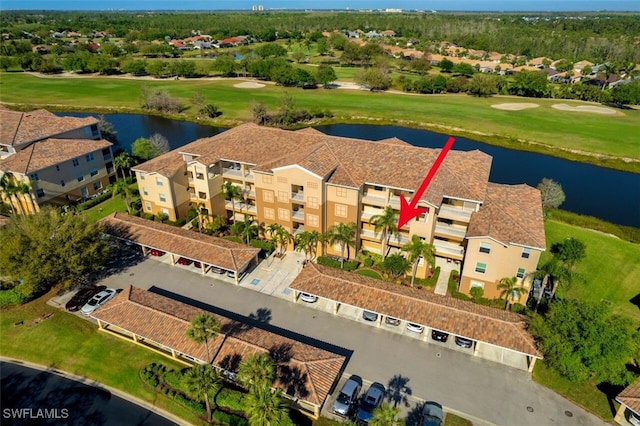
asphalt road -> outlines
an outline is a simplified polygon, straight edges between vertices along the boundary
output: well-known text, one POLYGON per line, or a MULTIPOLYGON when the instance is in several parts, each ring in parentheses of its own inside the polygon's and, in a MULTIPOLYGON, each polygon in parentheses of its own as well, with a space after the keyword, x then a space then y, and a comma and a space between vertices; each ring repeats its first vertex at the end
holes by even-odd
POLYGON ((148 259, 108 277, 99 283, 116 288, 124 288, 131 284, 219 313, 261 320, 266 328, 315 341, 317 345, 340 350, 349 355, 344 374, 356 374, 368 381, 378 381, 386 385, 396 383, 401 390, 394 392, 399 401, 408 397, 410 416, 415 414, 414 398, 437 401, 452 411, 466 414, 473 419, 483 419, 478 424, 533 426, 558 425, 604 425, 601 420, 550 390, 533 382, 529 373, 442 347, 435 344, 423 342, 314 309, 305 303, 294 303, 249 289, 223 282, 153 260, 148 259))
POLYGON ((169 426, 175 423, 153 412, 114 395, 106 389, 87 385, 58 375, 51 372, 43 371, 21 365, 0 361, 1 393, 0 424, 5 425, 72 425, 121 426, 126 425, 149 426, 169 426))

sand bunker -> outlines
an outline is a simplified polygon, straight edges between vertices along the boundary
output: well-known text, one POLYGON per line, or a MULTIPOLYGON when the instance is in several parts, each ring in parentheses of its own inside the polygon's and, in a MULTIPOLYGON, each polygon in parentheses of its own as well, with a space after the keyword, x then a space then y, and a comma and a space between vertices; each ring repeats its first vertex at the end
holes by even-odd
POLYGON ((558 110, 566 111, 581 112, 591 112, 601 114, 613 115, 617 113, 615 110, 608 108, 596 106, 575 106, 575 107, 565 104, 555 104, 551 107, 558 110))
POLYGON ((503 103, 501 104, 497 104, 491 105, 492 108, 501 109, 499 110, 517 111, 532 108, 536 108, 540 105, 533 103, 503 103))
POLYGON ((241 83, 235 84, 234 87, 239 88, 243 88, 256 89, 265 87, 265 85, 263 84, 258 83, 254 82, 243 82, 241 83))

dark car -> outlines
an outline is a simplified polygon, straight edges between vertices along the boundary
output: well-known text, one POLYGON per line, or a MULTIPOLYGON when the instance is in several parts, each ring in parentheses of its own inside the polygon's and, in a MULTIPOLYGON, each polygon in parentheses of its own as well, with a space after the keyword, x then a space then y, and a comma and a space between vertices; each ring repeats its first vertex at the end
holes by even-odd
POLYGON ((385 395, 385 387, 381 383, 375 382, 369 388, 363 398, 359 409, 358 409, 356 417, 358 422, 368 424, 373 416, 373 412, 381 403, 385 395))
POLYGON ((471 348, 473 343, 473 341, 472 340, 457 336, 455 338, 455 343, 459 346, 465 348, 471 348))
POLYGON ((440 426, 443 424, 444 416, 443 410, 441 404, 431 401, 427 401, 423 407, 422 416, 422 426, 440 426))
POLYGON ((91 286, 82 288, 77 292, 65 306, 65 309, 70 312, 76 312, 92 298, 96 294, 106 289, 106 286, 91 286))
POLYGON ((201 268, 202 266, 200 262, 196 261, 194 261, 193 266, 197 268, 201 268))
POLYGON ((378 314, 376 313, 365 310, 364 310, 362 316, 364 320, 374 322, 378 320, 378 314))
POLYGON ((191 264, 192 262, 192 260, 182 257, 180 257, 177 262, 178 264, 187 266, 191 264))
POLYGON ((155 249, 151 249, 149 253, 153 256, 162 256, 166 253, 165 252, 155 249))
POLYGON ((433 340, 441 342, 446 342, 449 335, 447 333, 436 330, 432 330, 431 336, 433 340))

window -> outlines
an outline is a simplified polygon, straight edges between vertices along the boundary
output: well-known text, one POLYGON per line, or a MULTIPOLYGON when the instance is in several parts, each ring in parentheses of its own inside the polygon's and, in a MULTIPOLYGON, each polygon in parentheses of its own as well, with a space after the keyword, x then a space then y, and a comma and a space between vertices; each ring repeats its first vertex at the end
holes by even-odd
POLYGON ((30 174, 30 180, 33 181, 38 181, 39 179, 39 177, 37 173, 34 173, 30 174))
POLYGON ((345 188, 340 187, 336 187, 336 196, 339 197, 347 197, 347 189, 345 188))
POLYGON ((45 194, 44 190, 40 188, 38 190, 37 188, 36 194, 38 198, 43 197, 45 194))
POLYGON ((146 202, 145 204, 145 208, 147 211, 151 211, 152 207, 151 208, 151 204, 150 202, 146 202))
POLYGON ((168 218, 169 214, 169 210, 165 208, 162 208, 161 210, 162 214, 166 215, 168 218))
POLYGON ((271 219, 271 220, 275 219, 275 212, 273 208, 269 208, 265 207, 264 210, 264 215, 265 219, 271 219))
POLYGON ((278 191, 278 199, 280 202, 284 202, 289 200, 289 196, 288 192, 284 191, 278 191))
POLYGON ((196 178, 200 180, 204 180, 204 174, 200 172, 196 172, 196 178))
POLYGON ((78 182, 82 182, 84 180, 84 176, 81 174, 77 176, 77 180, 78 182))
POLYGON ((161 194, 163 193, 159 194, 159 198, 160 202, 166 202, 166 198, 165 194, 161 194))
POLYGON ((308 214, 307 215, 307 221, 306 221, 309 226, 318 227, 319 225, 319 219, 318 215, 308 214))
POLYGON ((470 284, 470 289, 477 287, 482 288, 484 288, 484 283, 482 282, 475 281, 471 281, 470 284))
POLYGON ((139 172, 139 174, 140 180, 144 180, 145 178, 145 173, 139 172))
POLYGON ((206 199, 207 196, 205 192, 203 192, 199 191, 198 193, 198 197, 201 199, 206 199))
POLYGON ((517 270, 516 277, 521 279, 524 278, 525 274, 525 269, 523 268, 518 268, 517 270))
POLYGON ((96 169, 92 169, 90 172, 90 176, 92 177, 97 175, 98 174, 98 170, 96 169))
POLYGON ((58 171, 60 171, 60 166, 58 165, 55 166, 56 171, 60 172, 58 171))
POLYGON ((98 181, 93 183, 93 189, 96 191, 102 188, 102 182, 100 181, 98 181))
POLYGON ((156 185, 159 186, 163 186, 163 182, 161 177, 156 177, 156 185))
POLYGON ((86 155, 85 154, 85 158, 88 163, 94 161, 94 157, 93 153, 91 153, 86 155))
POLYGON ((88 191, 86 187, 82 187, 84 188, 81 188, 81 193, 82 197, 87 197, 88 195, 88 191))
POLYGON ((479 250, 482 254, 483 253, 489 254, 491 250, 491 245, 490 243, 486 243, 482 242, 481 241, 479 250))
POLYGON ((527 259, 530 257, 531 249, 529 248, 523 248, 522 252, 521 257, 527 259))
POLYGON ((268 184, 272 184, 273 182, 273 176, 269 175, 263 175, 262 179, 263 183, 268 184))
POLYGON ((342 204, 336 204, 335 207, 335 216, 340 217, 347 217, 347 206, 342 204))
POLYGON ((146 188, 143 187, 143 194, 146 196, 148 196, 148 192, 146 188))
POLYGON ((486 270, 487 266, 486 263, 478 262, 477 261, 475 268, 475 272, 483 274, 487 271, 486 270))
POLYGON ((76 158, 72 160, 72 163, 74 167, 78 167, 79 165, 79 160, 76 158))
POLYGON ((278 211, 278 217, 279 219, 288 221, 290 218, 290 213, 288 209, 279 208, 278 211))
POLYGON ((65 182, 66 181, 62 180, 61 179, 60 184, 63 188, 65 186, 65 182))
POLYGON ((318 208, 318 198, 316 197, 307 197, 307 207, 312 208, 318 208))
POLYGON ((262 195, 263 201, 271 203, 275 202, 274 201, 274 195, 273 191, 268 190, 264 190, 262 193, 262 195))

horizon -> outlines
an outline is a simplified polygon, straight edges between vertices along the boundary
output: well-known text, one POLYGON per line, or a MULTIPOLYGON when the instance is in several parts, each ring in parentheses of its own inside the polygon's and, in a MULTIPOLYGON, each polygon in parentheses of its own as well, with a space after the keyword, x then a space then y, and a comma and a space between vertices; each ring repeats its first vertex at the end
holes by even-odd
POLYGON ((234 8, 221 8, 216 5, 225 3, 208 0, 184 0, 180 3, 180 8, 175 7, 177 3, 173 0, 139 0, 135 2, 128 0, 94 0, 90 2, 83 0, 2 0, 0 10, 25 11, 37 10, 42 11, 168 11, 176 12, 183 11, 250 11, 253 6, 263 5, 265 11, 314 11, 331 10, 354 11, 378 11, 388 9, 408 11, 465 12, 512 12, 535 13, 586 12, 640 12, 640 2, 627 0, 565 0, 561 2, 550 0, 533 1, 529 0, 492 0, 481 2, 474 0, 434 0, 430 1, 412 0, 326 0, 320 8, 316 2, 292 0, 241 0, 234 3, 234 8))

